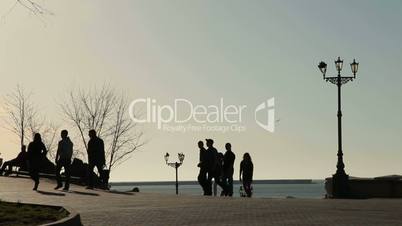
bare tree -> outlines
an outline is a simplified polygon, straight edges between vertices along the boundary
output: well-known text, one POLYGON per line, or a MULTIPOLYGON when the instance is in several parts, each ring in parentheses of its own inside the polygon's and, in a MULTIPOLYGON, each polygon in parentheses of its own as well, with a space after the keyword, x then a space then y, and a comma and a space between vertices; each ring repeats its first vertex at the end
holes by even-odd
POLYGON ((18 136, 21 146, 25 144, 25 140, 32 140, 35 133, 40 133, 42 137, 42 140, 45 145, 50 157, 54 157, 54 151, 58 126, 48 120, 45 121, 45 118, 40 116, 35 105, 32 100, 32 94, 30 93, 27 94, 23 87, 18 85, 10 94, 6 95, 4 109, 8 117, 4 118, 5 124, 5 128, 9 130, 18 136))
POLYGON ((46 124, 40 129, 39 133, 40 132, 42 137, 42 141, 44 144, 46 148, 48 157, 52 160, 50 161, 54 161, 56 156, 57 146, 58 142, 57 141, 57 136, 59 133, 59 127, 58 125, 53 123, 48 123, 50 124, 46 124))
POLYGON ((26 9, 31 13, 43 23, 45 24, 45 22, 44 17, 49 15, 51 16, 55 14, 41 5, 43 4, 36 3, 38 2, 34 0, 15 0, 14 4, 2 15, 1 14, 1 19, 5 19, 16 7, 17 6, 21 6, 26 9))
POLYGON ((34 107, 31 96, 31 93, 27 94, 21 86, 17 85, 17 87, 10 94, 6 95, 4 109, 8 117, 6 118, 5 123, 5 128, 17 135, 20 141, 21 146, 25 144, 25 140, 30 130, 34 129, 29 126, 35 126, 36 122, 37 114, 34 107))
POLYGON ((53 15, 53 13, 36 2, 37 1, 31 0, 16 0, 16 3, 20 4, 22 6, 31 12, 35 15, 44 15, 46 14, 53 15))
POLYGON ((105 123, 107 123, 111 115, 112 110, 112 106, 114 103, 114 96, 112 91, 108 86, 103 86, 100 90, 96 88, 88 91, 82 90, 71 90, 68 97, 66 99, 60 106, 66 118, 71 122, 77 130, 82 142, 83 148, 87 151, 87 144, 88 140, 87 137, 86 132, 92 129, 96 130, 98 135, 103 138, 104 127, 105 123))
POLYGON ((145 144, 142 140, 143 132, 138 130, 138 125, 131 120, 128 116, 128 102, 127 97, 122 93, 117 99, 116 103, 114 107, 113 116, 111 120, 112 123, 109 130, 110 134, 109 135, 111 139, 109 148, 106 153, 108 157, 108 168, 111 169, 120 164, 129 158, 132 153, 145 144))
MULTIPOLYGON (((71 90, 68 96, 60 105, 62 111, 65 116, 74 126, 81 140, 81 147, 87 151, 87 147, 88 139, 86 133, 93 128, 101 138, 105 141, 107 166, 110 170, 130 157, 132 153, 144 144, 141 141, 142 133, 137 131, 138 127, 134 122, 130 120, 127 113, 128 105, 128 101, 124 94, 120 95, 116 95, 114 90, 105 84, 101 89, 95 88, 88 90, 81 89, 77 90, 71 90)), ((85 153, 80 153, 86 157, 85 153)))
POLYGON ((26 137, 29 141, 29 139, 33 139, 35 133, 40 133, 42 138, 42 141, 44 144, 48 153, 48 156, 53 160, 55 156, 55 152, 56 136, 58 132, 59 126, 56 124, 48 120, 49 119, 45 120, 45 117, 42 117, 38 114, 37 114, 35 110, 35 114, 29 117, 28 120, 28 128, 27 126, 28 132, 26 137))

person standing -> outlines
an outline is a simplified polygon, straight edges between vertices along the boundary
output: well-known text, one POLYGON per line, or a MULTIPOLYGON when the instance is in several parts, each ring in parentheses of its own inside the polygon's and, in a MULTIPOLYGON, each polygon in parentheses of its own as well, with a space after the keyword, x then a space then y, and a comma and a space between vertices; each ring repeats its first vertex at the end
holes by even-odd
MULTIPOLYGON (((221 162, 224 158, 219 159, 218 150, 213 146, 214 142, 212 139, 206 139, 207 151, 206 153, 208 166, 207 187, 207 195, 212 195, 212 179, 214 179, 214 182, 219 185, 222 189, 223 191, 227 191, 223 183, 222 182, 222 167, 221 162)), ((223 157, 223 153, 222 156, 223 157)))
POLYGON ((37 190, 38 189, 39 181, 39 172, 41 167, 41 163, 42 163, 45 156, 46 156, 47 152, 46 148, 41 139, 41 135, 37 132, 34 136, 34 140, 28 145, 28 152, 27 152, 29 168, 30 175, 35 184, 33 190, 37 190))
POLYGON ((68 131, 66 130, 62 130, 61 133, 61 139, 58 144, 58 147, 55 160, 56 162, 56 173, 57 185, 55 188, 56 190, 62 187, 63 186, 61 177, 60 172, 62 167, 64 168, 65 172, 65 182, 64 189, 62 190, 69 191, 70 174, 71 160, 73 152, 73 144, 68 136, 68 131))
POLYGON ((206 186, 207 190, 206 195, 212 196, 212 179, 214 178, 217 164, 217 156, 218 152, 217 151, 213 146, 214 141, 211 139, 206 139, 206 147, 207 145, 206 156, 207 174, 207 179, 206 186))
POLYGON ((197 166, 200 168, 198 177, 197 178, 199 183, 203 190, 203 194, 206 195, 207 195, 208 191, 208 187, 207 174, 208 170, 207 155, 207 151, 204 147, 204 143, 201 141, 198 142, 199 152, 199 162, 197 166))
POLYGON ((251 185, 253 180, 253 165, 250 154, 249 153, 245 153, 241 162, 240 167, 240 171, 239 180, 242 182, 243 186, 244 189, 247 195, 247 197, 251 197, 252 195, 252 189, 251 185))
POLYGON ((103 169, 105 165, 105 156, 104 143, 102 139, 98 137, 95 130, 90 130, 89 133, 90 140, 88 142, 88 148, 87 150, 89 167, 88 172, 88 180, 87 189, 93 189, 94 185, 94 173, 93 171, 95 167, 96 167, 99 174, 100 178, 103 178, 103 169))
POLYGON ((223 177, 223 181, 226 186, 226 191, 227 189, 225 196, 233 196, 233 181, 234 167, 235 155, 232 151, 232 147, 230 143, 226 143, 225 147, 226 149, 226 151, 224 155, 223 166, 223 171, 224 176, 223 177))

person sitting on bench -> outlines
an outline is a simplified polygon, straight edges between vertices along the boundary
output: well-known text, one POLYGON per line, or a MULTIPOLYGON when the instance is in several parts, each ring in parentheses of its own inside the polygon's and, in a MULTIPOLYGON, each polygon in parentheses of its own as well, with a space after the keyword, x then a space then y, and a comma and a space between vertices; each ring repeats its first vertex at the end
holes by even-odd
POLYGON ((21 151, 16 158, 13 159, 5 162, 0 170, 0 175, 3 175, 3 171, 4 173, 7 167, 8 168, 5 175, 9 175, 12 171, 12 169, 14 166, 19 167, 25 169, 27 168, 26 165, 27 156, 26 147, 27 146, 23 145, 22 144, 21 151))

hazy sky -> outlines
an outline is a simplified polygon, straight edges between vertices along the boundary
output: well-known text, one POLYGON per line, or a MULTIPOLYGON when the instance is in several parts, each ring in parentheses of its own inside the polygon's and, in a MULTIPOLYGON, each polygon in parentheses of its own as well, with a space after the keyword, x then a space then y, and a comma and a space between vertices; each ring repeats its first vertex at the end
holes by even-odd
MULTIPOLYGON (((251 109, 271 97, 275 97, 276 118, 280 120, 274 133, 267 132, 255 125, 252 112, 245 117, 246 132, 208 133, 203 132, 169 133, 157 130, 155 124, 148 124, 143 127, 148 144, 112 173, 112 181, 174 180, 174 170, 164 165, 163 154, 168 151, 173 157, 178 152, 184 152, 186 158, 180 170, 180 179, 196 180, 198 155, 196 142, 207 137, 215 139, 218 150, 223 151, 225 142, 231 142, 236 155, 235 174, 237 178, 241 156, 247 150, 254 160, 256 179, 286 178, 324 178, 335 173, 337 145, 336 86, 323 81, 317 65, 322 59, 328 63, 328 74, 335 74, 333 61, 338 55, 345 59, 344 74, 350 74, 349 63, 355 58, 360 64, 357 79, 343 87, 343 110, 344 154, 347 173, 353 176, 376 176, 402 173, 402 143, 400 137, 402 133, 402 106, 399 102, 402 98, 402 1, 393 0, 383 1, 330 1, 320 0, 298 1, 237 1, 233 0, 211 1, 160 0, 128 1, 62 0, 38 1, 55 14, 40 20, 18 5, 8 13, 15 0, 1 0, 0 5, 1 20, 0 25, 0 94, 5 95, 18 83, 33 91, 38 105, 49 118, 64 124, 57 103, 65 91, 72 87, 90 87, 94 84, 109 83, 118 90, 129 90, 132 99, 153 97, 161 104, 171 104, 175 98, 186 98, 196 104, 217 104, 222 97, 228 104, 249 105, 251 109)), ((1 156, 7 159, 15 156, 18 151, 17 139, 1 128, 0 145, 1 156)))

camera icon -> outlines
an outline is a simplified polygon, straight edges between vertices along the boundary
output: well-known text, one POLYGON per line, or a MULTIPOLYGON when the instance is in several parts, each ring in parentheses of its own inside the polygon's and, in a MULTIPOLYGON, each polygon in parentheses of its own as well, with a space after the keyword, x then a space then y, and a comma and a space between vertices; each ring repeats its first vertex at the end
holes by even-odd
POLYGON ((273 97, 265 101, 256 107, 255 112, 255 120, 257 124, 258 125, 265 130, 271 132, 272 134, 275 130, 275 98, 273 97), (264 119, 266 120, 261 120, 258 118, 263 118, 261 115, 265 116, 264 119))

